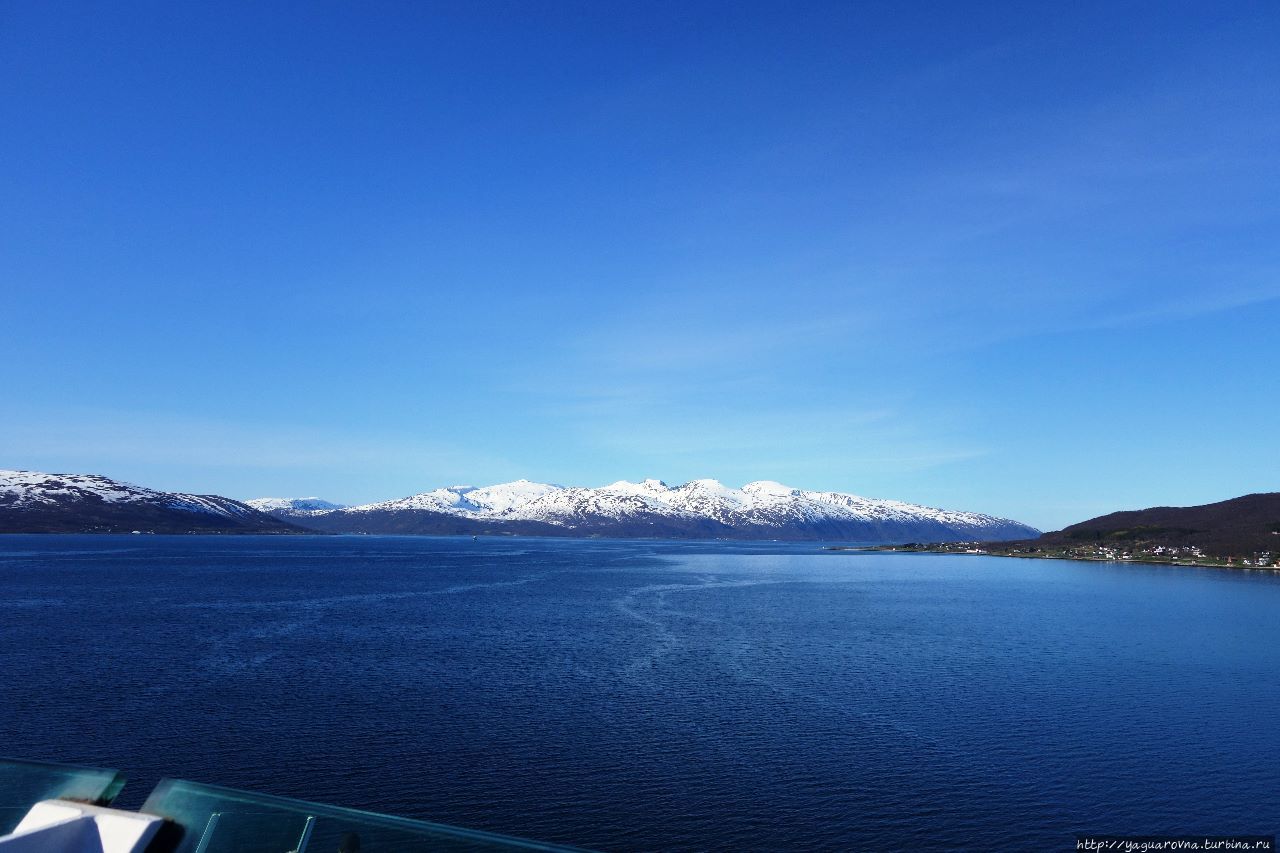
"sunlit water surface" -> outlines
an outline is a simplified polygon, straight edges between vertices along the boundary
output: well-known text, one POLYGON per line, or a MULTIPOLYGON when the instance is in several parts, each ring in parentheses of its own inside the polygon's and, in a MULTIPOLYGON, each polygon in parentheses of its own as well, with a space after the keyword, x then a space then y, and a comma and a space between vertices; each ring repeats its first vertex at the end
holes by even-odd
POLYGON ((1271 574, 977 557, 823 552, 819 546, 453 538, 301 537, 0 536, 0 754, 117 767, 132 775, 122 801, 136 807, 160 776, 172 776, 609 850, 962 849, 1074 849, 1074 833, 1274 833, 1280 826, 1280 579, 1271 574))

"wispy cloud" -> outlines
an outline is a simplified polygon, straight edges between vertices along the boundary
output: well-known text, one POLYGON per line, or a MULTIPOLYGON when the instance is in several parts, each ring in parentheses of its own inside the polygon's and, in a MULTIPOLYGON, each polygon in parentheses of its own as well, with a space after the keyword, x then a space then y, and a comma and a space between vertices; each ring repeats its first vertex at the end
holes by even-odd
POLYGON ((615 323, 607 322, 569 344, 566 356, 571 359, 589 359, 598 366, 619 371, 696 371, 721 368, 749 369, 776 355, 797 349, 816 350, 836 339, 848 339, 866 320, 848 313, 794 318, 756 315, 736 321, 717 314, 715 307, 703 305, 690 308, 682 317, 676 308, 674 320, 633 318, 615 323))
POLYGON ((1181 293, 1155 305, 1136 310, 1118 310, 1083 326, 1085 328, 1119 328, 1151 324, 1169 320, 1186 319, 1273 302, 1280 301, 1280 274, 1269 284, 1242 286, 1228 273, 1216 281, 1216 286, 1203 292, 1181 293))
MULTIPOLYGON (((126 476, 132 471, 182 470, 189 479, 144 484, 186 490, 218 490, 229 482, 292 482, 295 490, 313 481, 342 491, 333 497, 389 497, 428 487, 493 475, 498 477, 520 469, 509 460, 472 446, 369 429, 357 433, 292 424, 250 424, 192 417, 174 413, 74 408, 25 414, 0 423, 0 446, 5 447, 4 465, 126 476)), ((238 491, 233 496, 252 497, 238 491)))

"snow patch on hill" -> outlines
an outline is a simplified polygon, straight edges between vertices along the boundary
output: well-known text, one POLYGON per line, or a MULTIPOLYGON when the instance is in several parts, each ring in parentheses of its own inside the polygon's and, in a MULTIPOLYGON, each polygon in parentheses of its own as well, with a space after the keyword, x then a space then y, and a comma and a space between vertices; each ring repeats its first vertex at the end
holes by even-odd
POLYGON ((145 504, 159 507, 231 517, 256 515, 256 511, 245 504, 217 496, 162 492, 97 475, 75 474, 52 474, 31 471, 0 469, 0 507, 16 509, 31 509, 64 505, 84 501, 115 504, 145 504))
POLYGON ((346 505, 333 503, 316 497, 292 498, 273 498, 267 497, 246 500, 242 502, 259 511, 265 512, 284 511, 299 511, 304 512, 327 511, 346 508, 346 505))

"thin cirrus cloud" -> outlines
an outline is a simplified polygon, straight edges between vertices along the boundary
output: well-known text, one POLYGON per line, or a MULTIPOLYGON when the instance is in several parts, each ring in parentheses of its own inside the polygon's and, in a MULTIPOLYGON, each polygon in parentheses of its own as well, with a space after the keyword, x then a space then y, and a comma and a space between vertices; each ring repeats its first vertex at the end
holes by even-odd
POLYGON ((21 459, 26 466, 54 468, 56 473, 89 472, 134 479, 161 478, 141 484, 180 490, 216 492, 250 498, 271 483, 291 494, 301 487, 323 491, 334 499, 350 502, 385 498, 488 474, 497 476, 517 468, 514 463, 478 448, 461 446, 444 439, 408 435, 356 433, 292 424, 262 424, 194 418, 175 412, 127 412, 76 409, 12 420, 0 428, 0 439, 12 464, 21 459), (187 471, 183 477, 174 477, 173 470, 187 471))

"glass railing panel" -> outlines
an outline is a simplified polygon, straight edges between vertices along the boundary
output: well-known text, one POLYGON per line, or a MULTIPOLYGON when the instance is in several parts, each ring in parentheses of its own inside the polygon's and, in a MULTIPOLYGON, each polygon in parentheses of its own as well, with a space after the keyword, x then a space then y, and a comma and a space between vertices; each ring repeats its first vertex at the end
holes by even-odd
MULTIPOLYGON (((202 853, 240 853, 244 851, 268 850, 281 852, 300 850, 306 846, 307 831, 312 821, 305 815, 283 815, 277 812, 261 812, 228 804, 228 811, 213 812, 203 827, 191 827, 199 832, 184 831, 180 850, 190 849, 202 853)), ((144 807, 144 812, 153 813, 144 807)))
POLYGON ((124 785, 125 777, 117 770, 0 758, 0 835, 11 833, 34 803, 49 799, 64 799, 99 805, 109 805, 124 785))
POLYGON ((414 851, 568 851, 574 849, 472 830, 178 780, 163 780, 148 798, 141 811, 170 819, 183 830, 173 853, 335 853, 410 853, 414 851))

